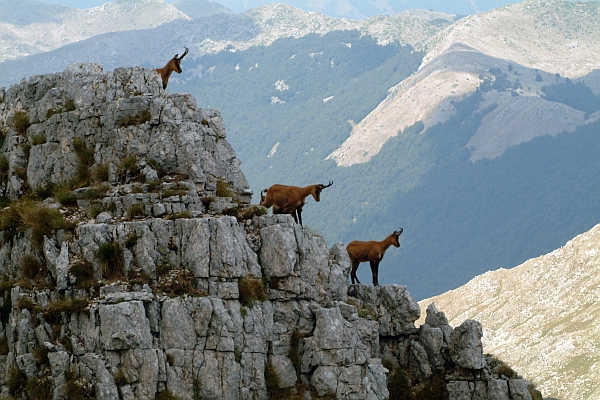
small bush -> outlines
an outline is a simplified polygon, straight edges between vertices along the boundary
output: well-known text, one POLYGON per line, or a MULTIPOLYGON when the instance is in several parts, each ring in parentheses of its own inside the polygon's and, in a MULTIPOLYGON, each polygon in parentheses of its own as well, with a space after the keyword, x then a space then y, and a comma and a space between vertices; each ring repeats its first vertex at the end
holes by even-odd
POLYGON ((444 400, 448 399, 448 394, 445 383, 443 379, 439 377, 434 377, 427 382, 419 389, 415 393, 416 399, 440 400, 444 400))
POLYGON ((140 203, 136 204, 133 204, 128 210, 129 219, 130 218, 134 218, 139 216, 143 217, 145 214, 145 208, 144 204, 140 203))
POLYGON ((41 400, 50 400, 53 398, 52 381, 48 376, 43 378, 32 378, 28 379, 25 390, 27 394, 30 399, 41 400))
POLYGON ((241 361, 242 355, 242 351, 237 347, 235 347, 234 350, 234 356, 236 363, 240 363, 241 361))
POLYGON ((239 280, 238 283, 240 301, 242 305, 252 308, 254 301, 266 301, 268 298, 264 283, 262 279, 248 276, 239 280))
POLYGON ((24 255, 21 260, 21 278, 26 279, 32 280, 36 280, 42 277, 45 277, 47 270, 40 261, 36 258, 30 255, 24 255))
POLYGON ((152 168, 157 171, 158 177, 160 178, 164 177, 167 173, 167 170, 154 159, 150 158, 146 158, 146 163, 152 168))
POLYGON ((180 400, 180 398, 169 391, 168 390, 156 394, 155 400, 180 400))
POLYGON ((8 372, 8 376, 5 383, 8 389, 9 393, 12 397, 17 398, 21 396, 26 387, 27 383, 27 377, 24 371, 21 371, 19 368, 11 367, 8 372))
POLYGON ((49 350, 43 345, 37 345, 32 352, 37 364, 49 364, 48 356, 49 350))
POLYGON ((75 299, 65 299, 57 300, 49 304, 43 311, 44 317, 47 321, 59 322, 59 318, 63 312, 66 313, 79 313, 84 312, 89 305, 89 300, 84 298, 79 298, 75 299))
POLYGON ((47 208, 40 204, 29 200, 25 200, 13 204, 7 209, 0 211, 0 230, 5 231, 5 240, 11 240, 19 233, 31 228, 33 243, 38 249, 42 245, 44 236, 50 236, 54 230, 71 228, 72 224, 65 219, 59 210, 47 208))
POLYGON ((216 195, 219 197, 233 197, 233 193, 230 189, 230 184, 227 182, 223 180, 219 179, 217 182, 216 187, 216 195))
POLYGON ((93 274, 93 266, 89 261, 85 260, 75 262, 74 264, 70 266, 69 271, 76 279, 76 288, 81 289, 86 289, 91 286, 95 282, 93 274))
POLYGON ((110 242, 101 244, 96 254, 96 259, 100 262, 102 269, 102 273, 105 278, 111 280, 124 278, 123 271, 123 251, 118 242, 110 242))
POLYGON ((73 146, 78 158, 78 164, 76 168, 75 176, 73 179, 72 186, 77 187, 81 187, 88 186, 91 180, 92 176, 90 169, 94 162, 94 149, 89 147, 85 141, 85 140, 78 138, 73 138, 73 146))
POLYGON ((73 207, 77 206, 77 196, 74 192, 69 190, 65 188, 61 188, 56 190, 54 194, 56 199, 62 206, 67 207, 73 207))
POLYGON ((67 99, 67 101, 65 103, 65 111, 70 112, 70 111, 74 111, 76 110, 76 106, 74 100, 72 99, 67 99))
POLYGON ((124 374, 120 368, 115 374, 114 376, 114 380, 117 387, 121 387, 127 384, 128 384, 128 382, 124 374))
POLYGON ((176 214, 171 214, 166 216, 165 219, 170 220, 172 220, 184 218, 188 219, 191 218, 191 215, 189 211, 183 211, 176 214))
POLYGON ((137 233, 133 232, 126 238, 125 243, 124 243, 126 248, 130 249, 134 247, 137 243, 139 239, 139 235, 138 237, 137 233))
POLYGON ((14 113, 13 122, 13 126, 17 131, 20 134, 25 134, 30 126, 29 116, 27 112, 23 111, 18 111, 14 113))
POLYGON ((14 170, 14 175, 20 179, 25 181, 27 178, 27 168, 23 167, 16 167, 14 170))
POLYGON ((95 392, 94 387, 88 383, 83 379, 78 379, 74 371, 70 370, 66 370, 64 373, 65 379, 65 394, 68 400, 90 400, 95 398, 95 392))
POLYGON ((137 159, 135 155, 134 155, 123 158, 121 162, 119 169, 119 176, 123 181, 128 175, 130 179, 134 179, 138 177, 137 159))
POLYGON ((1 338, 0 336, 0 356, 8 355, 9 353, 9 349, 8 340, 6 336, 2 336, 1 338))
POLYGON ((40 134, 36 135, 33 135, 32 138, 32 142, 33 146, 39 145, 43 144, 47 142, 46 135, 44 134, 40 134))
POLYGON ((16 306, 19 310, 25 309, 29 310, 31 314, 32 313, 36 312, 38 309, 38 307, 29 296, 21 296, 18 300, 16 306))
POLYGON ((54 115, 62 113, 62 109, 56 108, 50 108, 52 109, 48 109, 45 116, 47 120, 48 119, 50 118, 54 115))
POLYGON ((150 110, 146 110, 135 116, 127 116, 122 119, 118 124, 120 127, 126 127, 134 125, 136 126, 147 122, 151 120, 152 116, 150 110))
POLYGON ((83 198, 84 198, 88 200, 96 200, 102 198, 106 195, 106 193, 108 190, 108 186, 104 185, 100 185, 102 186, 92 187, 89 188, 83 192, 83 198))
POLYGON ((109 179, 109 164, 101 164, 96 166, 94 170, 93 176, 96 182, 107 182, 109 179))
POLYGON ((0 180, 3 182, 7 181, 9 173, 10 166, 9 165, 9 161, 6 155, 4 154, 0 154, 0 180))
POLYGON ((194 276, 190 271, 184 270, 180 270, 177 274, 162 278, 157 285, 158 290, 172 297, 175 296, 179 296, 188 295, 194 297, 204 297, 208 294, 196 288, 194 284, 194 276))

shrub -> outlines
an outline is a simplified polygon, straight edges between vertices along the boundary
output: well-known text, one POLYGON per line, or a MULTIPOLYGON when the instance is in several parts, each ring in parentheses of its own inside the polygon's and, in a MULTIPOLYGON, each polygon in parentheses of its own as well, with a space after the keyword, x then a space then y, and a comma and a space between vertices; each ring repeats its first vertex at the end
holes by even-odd
POLYGON ((219 179, 217 182, 216 187, 216 195, 219 197, 233 197, 232 190, 231 192, 229 183, 223 180, 219 179))
POLYGON ((169 391, 168 390, 156 394, 155 400, 179 400, 181 399, 177 396, 176 396, 169 391))
POLYGON ((65 394, 68 400, 90 400, 95 398, 95 391, 93 386, 89 384, 83 379, 78 379, 74 371, 72 370, 65 370, 64 374, 65 380, 65 394))
POLYGON ((152 158, 146 158, 146 163, 152 168, 157 171, 157 174, 159 178, 163 177, 167 174, 167 170, 154 159, 152 158))
POLYGON ((43 378, 32 378, 28 379, 25 390, 27 394, 30 399, 41 400, 50 400, 53 398, 52 381, 48 376, 43 378))
POLYGON ((85 289, 92 285, 95 282, 93 274, 93 267, 91 263, 85 259, 74 263, 70 266, 69 271, 76 279, 76 288, 81 289, 85 289))
POLYGON ((189 295, 195 297, 202 297, 208 294, 196 288, 194 284, 194 276, 190 271, 184 270, 179 270, 177 274, 160 279, 156 288, 170 296, 178 296, 189 295))
POLYGON ((102 268, 102 273, 105 278, 110 280, 124 278, 123 271, 123 251, 118 242, 110 242, 101 244, 96 254, 96 257, 100 263, 102 268))
POLYGON ((128 210, 128 214, 130 218, 134 218, 138 216, 144 216, 145 214, 145 208, 144 204, 140 203, 136 204, 133 204, 128 210))
POLYGON ((94 148, 89 148, 85 140, 78 138, 73 138, 73 144, 78 160, 78 164, 76 168, 76 172, 72 184, 75 187, 81 187, 89 185, 91 178, 91 173, 90 169, 94 162, 94 148))
POLYGON ((48 356, 49 350, 43 345, 37 345, 32 352, 37 364, 49 364, 48 356))
POLYGON ((108 190, 108 186, 104 185, 102 185, 95 187, 91 187, 87 189, 83 192, 83 198, 87 199, 88 200, 94 200, 98 199, 103 198, 108 190))
POLYGON ((29 117, 28 113, 24 111, 18 111, 14 113, 13 122, 13 126, 17 131, 20 134, 25 134, 30 126, 29 117))
POLYGON ((0 336, 0 356, 8 355, 9 353, 9 349, 8 340, 6 336, 2 336, 1 338, 0 336))
POLYGON ((10 169, 8 157, 4 154, 0 154, 0 180, 4 182, 8 179, 9 169, 10 169))
POLYGON ((43 313, 44 317, 47 321, 58 322, 60 317, 62 313, 80 313, 85 311, 89 304, 89 300, 84 298, 79 298, 75 299, 63 299, 57 300, 51 303, 45 308, 43 313))
POLYGON ((56 199, 62 206, 67 207, 72 207, 77 206, 77 196, 74 192, 69 190, 65 188, 61 188, 56 190, 54 194, 56 199))
POLYGON ((444 400, 448 399, 448 394, 444 380, 437 375, 427 382, 419 389, 415 393, 416 399, 440 400, 444 400))
POLYGON ((27 384, 27 377, 25 373, 18 368, 12 367, 8 371, 8 376, 5 383, 8 389, 9 393, 12 397, 17 398, 21 396, 27 384))
POLYGON ((93 175, 96 182, 107 182, 109 179, 109 164, 106 163, 104 164, 97 165, 94 171, 93 175))
POLYGON ((30 311, 30 313, 37 311, 38 307, 29 296, 21 296, 18 300, 16 306, 18 309, 23 310, 21 309, 26 309, 30 311))
POLYGON ((10 208, 0 211, 0 230, 5 231, 5 240, 12 240, 18 233, 23 232, 28 229, 32 229, 32 234, 33 244, 40 249, 44 236, 50 236, 53 231, 60 229, 67 229, 73 226, 65 219, 59 210, 47 208, 40 204, 29 200, 25 200, 13 204, 10 208))
POLYGON ((119 175, 123 180, 128 174, 131 179, 135 179, 138 176, 137 161, 135 154, 122 159, 121 163, 119 167, 119 175))
POLYGON ((33 135, 32 138, 32 143, 34 146, 39 145, 46 143, 47 139, 45 134, 39 134, 37 135, 33 135))
POLYGON ((383 366, 390 371, 388 375, 387 384, 390 400, 417 400, 413 392, 411 379, 406 371, 400 368, 400 367, 396 361, 388 359, 384 359, 382 362, 383 366))
POLYGON ((254 301, 266 301, 268 298, 264 283, 262 279, 248 276, 239 280, 238 283, 240 301, 242 305, 252 308, 254 301))
POLYGON ((138 240, 139 240, 139 235, 138 237, 137 233, 133 232, 127 237, 124 244, 126 248, 130 249, 136 245, 138 240))
POLYGON ((127 116, 122 119, 117 123, 121 127, 127 127, 133 125, 137 126, 147 122, 151 120, 152 116, 150 110, 146 110, 135 116, 127 116))

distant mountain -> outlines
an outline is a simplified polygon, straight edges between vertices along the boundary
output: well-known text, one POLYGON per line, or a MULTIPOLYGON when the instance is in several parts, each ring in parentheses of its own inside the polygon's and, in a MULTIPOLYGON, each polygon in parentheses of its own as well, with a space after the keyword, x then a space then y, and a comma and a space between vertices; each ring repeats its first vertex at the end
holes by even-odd
MULTIPOLYGON (((516 1, 488 0, 457 0, 450 2, 443 2, 436 0, 380 0, 376 1, 368 0, 287 0, 286 4, 308 11, 320 12, 330 16, 340 18, 363 19, 377 15, 393 15, 409 9, 429 9, 449 13, 466 15, 485 11, 516 1)), ((268 4, 279 2, 275 0, 218 0, 218 2, 232 9, 234 13, 239 13, 268 4)))
MULTIPOLYGON (((43 54, 0 63, 0 87, 32 75, 61 70, 72 61, 97 61, 107 69, 128 65, 161 66, 184 46, 191 48, 180 75, 172 75, 167 92, 192 92, 200 107, 219 109, 224 119, 229 137, 255 194, 274 183, 305 185, 333 180, 318 204, 309 199, 304 209, 304 225, 324 236, 328 242, 380 239, 402 226, 401 249, 390 249, 380 267, 379 282, 406 284, 418 300, 459 286, 489 270, 512 267, 554 249, 600 221, 600 166, 597 160, 600 153, 600 91, 598 70, 575 73, 558 65, 547 70, 524 61, 507 59, 511 48, 486 49, 485 34, 522 45, 524 54, 536 55, 540 45, 568 66, 560 52, 572 42, 560 32, 566 32, 587 48, 593 61, 598 51, 578 29, 592 36, 598 32, 586 22, 599 3, 528 2, 514 6, 514 13, 499 10, 474 19, 428 11, 406 11, 391 17, 379 16, 359 21, 333 18, 283 5, 262 6, 239 15, 221 14, 189 20, 176 20, 152 29, 104 34, 43 54), (361 130, 374 117, 381 119, 380 136, 364 135, 360 145, 351 149, 367 161, 342 167, 328 156, 362 135, 361 130), (536 30, 535 23, 563 29, 550 36, 536 30), (544 43, 519 38, 520 32, 542 36, 544 43), (493 28, 483 29, 490 19, 493 28)), ((362 265, 357 274, 363 283, 371 280, 368 266, 362 265)), ((573 64, 585 64, 572 49, 573 64)), ((489 46, 501 46, 496 39, 489 46)))
POLYGON ((225 13, 229 14, 233 12, 227 7, 212 1, 206 0, 178 0, 172 4, 181 11, 191 18, 195 18, 206 17, 212 15, 221 13, 225 13))
POLYGON ((474 319, 482 322, 484 329, 484 352, 494 354, 520 372, 546 395, 562 399, 583 400, 600 398, 600 373, 596 367, 600 361, 600 350, 598 346, 600 306, 598 292, 600 285, 600 224, 589 231, 577 236, 565 245, 548 254, 529 260, 515 268, 492 271, 476 277, 462 287, 420 302, 421 310, 434 301, 438 309, 444 310, 452 326, 458 326, 466 319, 474 319))
POLYGON ((392 17, 379 16, 362 21, 354 21, 331 18, 319 13, 307 12, 282 4, 275 4, 254 9, 239 15, 220 13, 191 20, 176 20, 151 29, 133 30, 103 34, 41 54, 0 63, 0 86, 7 86, 31 75, 62 71, 71 62, 98 62, 108 69, 129 65, 161 66, 184 46, 191 48, 187 59, 209 53, 216 53, 223 50, 234 51, 244 50, 254 46, 268 46, 278 39, 289 37, 299 38, 314 33, 321 34, 341 30, 356 30, 376 37, 379 44, 396 43, 415 45, 424 41, 455 21, 456 16, 437 12, 421 11, 408 11, 392 17))
POLYGON ((339 164, 346 166, 369 161, 383 146, 387 140, 418 121, 422 121, 425 129, 446 120, 456 112, 452 102, 470 95, 479 88, 482 80, 501 83, 506 90, 488 91, 484 96, 484 105, 497 104, 497 109, 479 128, 467 145, 472 153, 472 160, 497 157, 509 147, 529 140, 538 135, 554 135, 565 130, 570 131, 589 121, 582 110, 544 100, 543 86, 561 82, 560 76, 592 82, 596 94, 600 94, 600 85, 593 75, 597 76, 600 67, 600 43, 596 38, 600 37, 600 2, 582 3, 532 0, 464 18, 417 46, 427 52, 417 73, 392 88, 388 97, 362 121, 358 122, 350 137, 329 156, 339 164))
POLYGON ((49 4, 35 0, 0 0, 0 61, 11 60, 52 50, 71 43, 80 41, 102 33, 140 29, 152 28, 176 19, 189 19, 186 15, 170 4, 160 0, 147 0, 117 1, 105 4, 99 7, 85 10, 49 4))

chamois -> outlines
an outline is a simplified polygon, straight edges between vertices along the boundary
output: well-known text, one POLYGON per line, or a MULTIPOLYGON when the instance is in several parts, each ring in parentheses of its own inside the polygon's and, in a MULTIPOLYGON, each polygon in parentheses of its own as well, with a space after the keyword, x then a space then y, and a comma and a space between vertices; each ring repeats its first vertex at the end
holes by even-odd
POLYGON ((312 195, 316 202, 320 202, 320 194, 322 190, 332 185, 334 181, 330 181, 328 185, 319 184, 315 184, 304 187, 290 186, 279 184, 275 184, 268 188, 261 191, 261 196, 260 205, 264 206, 268 208, 273 206, 273 214, 291 214, 296 222, 303 226, 301 214, 307 196, 312 195))
POLYGON ((180 58, 177 53, 172 59, 168 61, 165 67, 156 69, 157 73, 159 73, 161 77, 163 85, 163 89, 166 89, 168 82, 170 76, 173 71, 179 74, 182 70, 180 64, 181 60, 186 56, 189 50, 186 46, 185 51, 180 58))
POLYGON ((352 264, 351 271, 351 280, 352 284, 356 283, 360 283, 356 275, 356 272, 360 263, 363 262, 369 261, 373 277, 373 285, 378 287, 378 270, 380 261, 382 260, 387 249, 392 245, 396 247, 400 247, 399 238, 403 231, 401 227, 399 230, 392 233, 381 242, 375 241, 351 241, 346 247, 348 253, 352 264))

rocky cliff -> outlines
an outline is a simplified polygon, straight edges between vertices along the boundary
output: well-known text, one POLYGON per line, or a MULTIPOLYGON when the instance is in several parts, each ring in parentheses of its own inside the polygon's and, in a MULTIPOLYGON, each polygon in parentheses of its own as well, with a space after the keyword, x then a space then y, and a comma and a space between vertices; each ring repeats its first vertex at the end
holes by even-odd
POLYGON ((421 310, 405 286, 348 285, 349 259, 341 242, 329 248, 322 238, 298 227, 288 215, 267 216, 264 208, 249 204, 252 193, 226 137, 224 123, 217 111, 198 108, 190 94, 165 94, 158 76, 152 69, 120 68, 106 74, 98 64, 74 64, 61 73, 33 77, 0 93, 0 123, 3 141, 0 153, 0 189, 2 193, 0 265, 0 395, 28 399, 226 399, 309 398, 364 399, 413 398, 444 399, 530 399, 537 394, 530 384, 516 375, 506 376, 496 360, 483 355, 481 324, 470 319, 453 329, 434 305, 428 306, 426 324, 414 327, 421 310))

